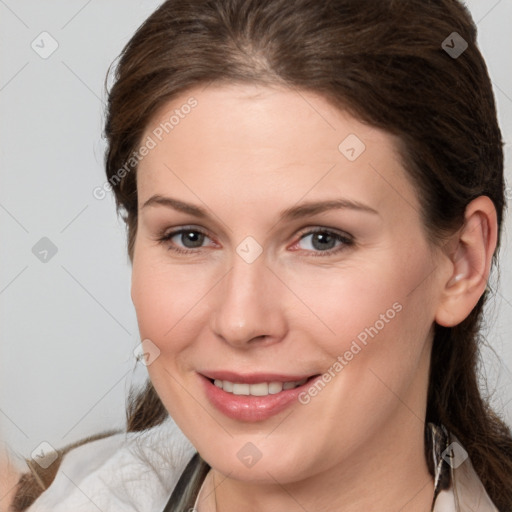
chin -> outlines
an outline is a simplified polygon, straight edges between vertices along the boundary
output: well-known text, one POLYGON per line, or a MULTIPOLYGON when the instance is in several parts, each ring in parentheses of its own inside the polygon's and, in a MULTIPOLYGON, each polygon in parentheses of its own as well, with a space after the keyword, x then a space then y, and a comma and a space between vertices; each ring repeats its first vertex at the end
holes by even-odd
POLYGON ((236 446, 231 446, 221 450, 200 452, 205 461, 217 471, 236 480, 261 484, 273 484, 277 481, 281 484, 299 481, 307 477, 310 471, 308 471, 309 465, 300 457, 294 457, 290 453, 288 457, 283 457, 283 445, 272 450, 264 448, 260 450, 256 447, 257 443, 252 444, 248 441, 235 442, 236 446))

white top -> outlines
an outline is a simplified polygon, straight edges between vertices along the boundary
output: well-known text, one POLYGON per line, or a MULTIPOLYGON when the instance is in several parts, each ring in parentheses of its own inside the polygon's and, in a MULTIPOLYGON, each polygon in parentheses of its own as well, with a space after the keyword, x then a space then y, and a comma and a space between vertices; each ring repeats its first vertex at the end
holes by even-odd
POLYGON ((196 450, 170 417, 164 423, 141 433, 121 433, 82 445, 64 455, 55 479, 47 490, 28 508, 27 512, 113 512, 154 512, 163 509, 182 472, 196 450))
MULTIPOLYGON (((184 469, 196 450, 169 416, 162 424, 140 433, 122 433, 87 443, 72 450, 65 454, 54 480, 47 490, 28 508, 27 512, 120 512, 157 512, 163 510, 184 469)), ((498 512, 483 487, 471 463, 467 457, 462 464, 450 468, 452 485, 449 489, 439 492, 432 512, 498 512)), ((199 492, 193 510, 197 510, 202 493, 199 492)), ((457 437, 453 436, 449 439, 458 443, 457 437)), ((205 480, 202 487, 204 492, 205 480)))

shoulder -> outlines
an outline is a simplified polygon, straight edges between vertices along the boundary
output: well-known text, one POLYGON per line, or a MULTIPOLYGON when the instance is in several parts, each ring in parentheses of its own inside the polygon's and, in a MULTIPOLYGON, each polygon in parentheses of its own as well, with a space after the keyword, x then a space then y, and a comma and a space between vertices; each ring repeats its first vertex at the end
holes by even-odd
POLYGON ((142 432, 130 433, 119 433, 78 446, 64 455, 54 479, 51 484, 27 510, 27 512, 68 512, 69 510, 114 512, 152 512, 163 507, 187 463, 195 452, 194 448, 171 418, 167 418, 162 424, 142 432))

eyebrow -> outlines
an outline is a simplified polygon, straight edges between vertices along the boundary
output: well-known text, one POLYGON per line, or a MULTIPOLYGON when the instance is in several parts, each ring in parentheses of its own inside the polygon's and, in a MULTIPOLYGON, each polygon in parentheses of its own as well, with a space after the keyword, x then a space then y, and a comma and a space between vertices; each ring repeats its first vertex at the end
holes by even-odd
MULTIPOLYGON (((280 221, 287 220, 293 220, 335 209, 349 209, 369 213, 376 215, 380 215, 376 210, 360 202, 342 198, 332 200, 307 202, 299 205, 293 206, 282 211, 279 216, 280 221)), ((141 209, 151 206, 161 205, 202 219, 208 218, 207 210, 201 207, 172 198, 163 196, 157 194, 149 198, 143 205, 141 209)))

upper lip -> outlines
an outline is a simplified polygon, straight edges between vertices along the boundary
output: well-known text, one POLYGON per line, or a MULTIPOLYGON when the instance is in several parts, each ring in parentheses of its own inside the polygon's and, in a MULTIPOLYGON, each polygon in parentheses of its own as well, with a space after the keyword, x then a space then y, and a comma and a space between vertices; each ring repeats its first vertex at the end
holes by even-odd
POLYGON ((283 374, 263 372, 263 373, 240 374, 232 371, 224 370, 215 371, 201 371, 200 373, 207 378, 227 381, 235 383, 249 383, 247 384, 266 382, 284 382, 299 381, 313 376, 317 374, 287 375, 283 374))

